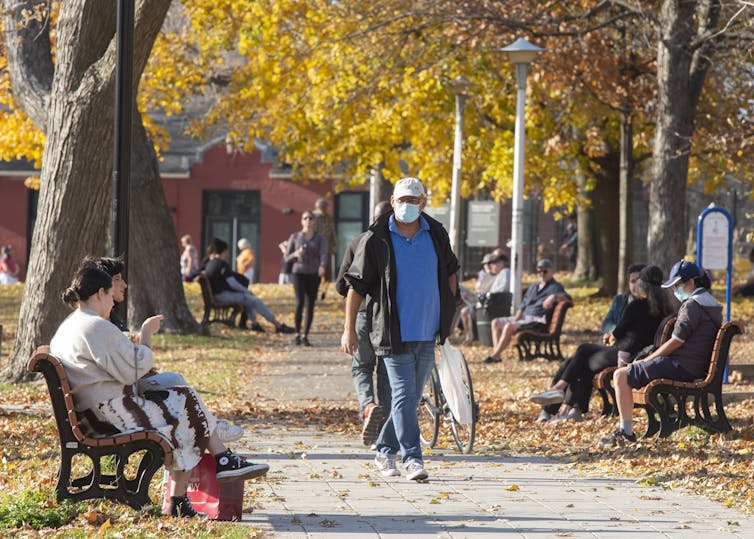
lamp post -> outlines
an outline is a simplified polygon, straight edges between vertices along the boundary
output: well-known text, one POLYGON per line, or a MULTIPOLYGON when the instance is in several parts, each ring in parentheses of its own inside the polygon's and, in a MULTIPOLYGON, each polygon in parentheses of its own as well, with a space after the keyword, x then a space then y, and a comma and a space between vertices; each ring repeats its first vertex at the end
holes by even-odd
POLYGON ((516 69, 517 92, 514 149, 512 227, 511 274, 512 312, 516 312, 521 302, 522 286, 523 206, 524 174, 525 120, 526 82, 529 64, 533 61, 537 54, 544 50, 522 38, 519 38, 510 45, 499 50, 506 53, 516 69))
POLYGON ((455 125, 454 146, 452 180, 450 214, 450 228, 449 232, 451 247, 462 262, 461 249, 461 231, 460 223, 461 201, 460 193, 461 175, 463 129, 463 123, 466 94, 473 84, 462 75, 453 80, 450 84, 455 96, 455 125))

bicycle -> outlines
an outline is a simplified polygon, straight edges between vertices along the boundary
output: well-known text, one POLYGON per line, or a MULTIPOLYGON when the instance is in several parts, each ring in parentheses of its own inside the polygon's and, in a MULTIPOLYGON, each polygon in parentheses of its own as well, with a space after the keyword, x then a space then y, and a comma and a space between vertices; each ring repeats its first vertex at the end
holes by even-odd
POLYGON ((472 412, 472 420, 470 424, 461 423, 453 414, 442 391, 437 367, 434 367, 425 387, 418 406, 418 415, 421 441, 424 446, 431 448, 437 443, 441 419, 450 423, 454 439, 460 451, 464 454, 470 453, 473 448, 475 433, 475 427, 479 414, 479 410, 474 395, 472 382, 467 362, 464 357, 461 371, 465 392, 465 396, 469 401, 472 412))

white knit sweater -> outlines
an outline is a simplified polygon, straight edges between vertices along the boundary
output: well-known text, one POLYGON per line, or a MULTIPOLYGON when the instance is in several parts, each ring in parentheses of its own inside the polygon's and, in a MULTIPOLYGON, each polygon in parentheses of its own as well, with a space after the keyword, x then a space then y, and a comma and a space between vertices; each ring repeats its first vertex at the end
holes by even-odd
POLYGON ((133 344, 117 327, 88 308, 78 308, 61 323, 50 343, 51 354, 59 359, 63 364, 71 386, 75 409, 79 411, 87 409, 96 409, 98 404, 123 395, 125 386, 130 386, 152 368, 154 359, 152 352, 147 346, 133 344))

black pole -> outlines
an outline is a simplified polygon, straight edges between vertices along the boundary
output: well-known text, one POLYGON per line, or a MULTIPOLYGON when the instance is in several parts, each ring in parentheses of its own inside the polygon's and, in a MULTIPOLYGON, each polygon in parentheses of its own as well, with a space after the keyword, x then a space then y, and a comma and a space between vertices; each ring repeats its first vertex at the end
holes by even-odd
MULTIPOLYGON (((128 265, 127 261, 129 238, 129 221, 131 173, 132 131, 132 115, 133 93, 132 89, 133 65, 134 0, 118 0, 117 4, 115 117, 114 140, 112 226, 112 257, 122 255, 126 263, 123 278, 127 281, 128 265)), ((116 306, 123 320, 127 320, 127 300, 116 306)))

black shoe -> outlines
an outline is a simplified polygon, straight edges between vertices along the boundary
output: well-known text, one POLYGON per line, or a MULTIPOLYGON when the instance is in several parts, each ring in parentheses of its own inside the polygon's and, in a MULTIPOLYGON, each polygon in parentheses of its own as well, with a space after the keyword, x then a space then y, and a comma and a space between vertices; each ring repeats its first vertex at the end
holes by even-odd
POLYGON ((627 442, 634 443, 637 441, 636 435, 634 433, 628 434, 621 428, 618 428, 611 436, 605 437, 600 440, 600 445, 609 447, 618 446, 624 446, 627 442))
POLYGON ((170 496, 170 516, 176 517, 189 518, 199 517, 200 518, 206 518, 206 514, 198 512, 193 508, 189 499, 186 495, 182 496, 170 496))
POLYGON ((247 321, 248 319, 246 313, 244 313, 246 312, 242 313, 239 320, 238 327, 240 329, 247 329, 247 321))
POLYGON ((294 344, 297 345, 301 345, 302 341, 302 340, 300 336, 301 335, 297 335, 294 340, 294 344))
POLYGON ((485 363, 496 363, 501 362, 501 358, 499 357, 489 356, 482 361, 485 363))
POLYGON ((269 466, 265 464, 257 464, 247 461, 242 457, 233 453, 229 450, 215 456, 216 462, 216 475, 218 482, 223 482, 236 480, 253 478, 265 475, 269 469, 269 466))
POLYGON ((249 329, 256 332, 264 333, 265 329, 257 322, 253 322, 250 327, 249 329))
POLYGON ((309 341, 307 337, 303 337, 302 342, 304 346, 311 347, 312 345, 309 341))
POLYGON ((295 333, 295 329, 290 327, 283 323, 276 328, 275 332, 277 333, 290 334, 295 333))

